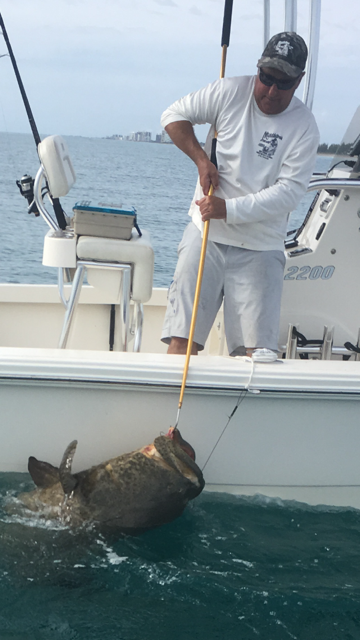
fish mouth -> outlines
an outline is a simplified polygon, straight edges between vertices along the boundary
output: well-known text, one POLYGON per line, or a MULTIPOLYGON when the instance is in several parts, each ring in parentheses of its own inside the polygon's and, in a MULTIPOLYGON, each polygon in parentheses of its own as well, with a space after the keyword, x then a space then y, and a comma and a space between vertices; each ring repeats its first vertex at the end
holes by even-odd
POLYGON ((177 427, 170 427, 166 435, 168 437, 178 444, 193 461, 195 461, 195 452, 193 448, 187 441, 183 439, 177 427))
POLYGON ((200 493, 205 484, 202 473, 195 461, 195 452, 191 445, 183 439, 179 431, 176 427, 171 427, 168 432, 164 435, 157 437, 152 444, 142 448, 138 451, 169 471, 176 471, 189 480, 195 492, 194 497, 200 493), (173 440, 175 447, 165 441, 168 439, 173 440))

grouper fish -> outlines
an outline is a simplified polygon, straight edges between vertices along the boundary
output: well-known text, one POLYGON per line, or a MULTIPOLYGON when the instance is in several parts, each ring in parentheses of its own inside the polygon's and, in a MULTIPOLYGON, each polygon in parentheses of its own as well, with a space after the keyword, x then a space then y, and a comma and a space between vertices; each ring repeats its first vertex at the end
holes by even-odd
POLYGON ((181 515, 188 502, 200 494, 205 484, 202 472, 195 462, 195 453, 191 445, 182 438, 177 428, 170 428, 168 434, 157 437, 152 444, 132 452, 118 456, 81 472, 72 474, 71 468, 78 441, 73 441, 66 449, 59 468, 30 456, 28 467, 31 476, 37 487, 34 491, 21 494, 18 498, 24 506, 32 511, 43 512, 47 518, 56 518, 73 527, 89 522, 126 534, 138 534, 172 521, 181 515))

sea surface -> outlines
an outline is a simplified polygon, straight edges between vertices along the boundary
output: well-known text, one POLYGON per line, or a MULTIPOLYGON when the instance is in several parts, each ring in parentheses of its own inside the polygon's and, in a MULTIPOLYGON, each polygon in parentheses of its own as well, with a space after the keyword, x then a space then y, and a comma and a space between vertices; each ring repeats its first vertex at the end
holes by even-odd
MULTIPOLYGON (((174 146, 169 144, 144 143, 77 137, 68 137, 67 141, 77 178, 75 185, 67 196, 60 200, 67 215, 73 215, 72 209, 76 202, 89 201, 93 204, 102 203, 135 207, 139 226, 150 231, 156 257, 154 286, 168 286, 176 263, 176 249, 184 229, 190 220, 187 213, 194 191, 196 179, 196 166, 174 146)), ((27 201, 21 195, 16 183, 24 174, 35 176, 39 166, 35 144, 31 135, 0 133, 0 207, 2 246, 0 261, 0 282, 57 283, 57 269, 42 267, 43 240, 48 227, 42 218, 27 214, 27 201)))
MULTIPOLYGON (((0 475, 0 640, 360 640, 360 512, 352 509, 333 509, 272 500, 259 496, 251 499, 204 493, 187 507, 182 517, 171 524, 137 537, 106 536, 88 526, 73 532, 46 520, 9 514, 6 507, 18 493, 33 487, 27 474, 4 474, 0 475)), ((193 191, 197 171, 174 146, 70 137, 68 141, 78 180, 70 195, 61 201, 69 214, 75 202, 82 200, 135 205, 139 224, 151 231, 156 254, 155 285, 168 286, 176 261, 176 248, 188 219, 186 213, 193 191)), ((56 282, 56 273, 41 266, 42 244, 46 226, 42 219, 27 215, 25 200, 20 196, 15 181, 25 173, 35 174, 38 164, 34 143, 30 135, 0 133, 0 207, 1 229, 0 281, 33 283, 56 282)), ((296 229, 306 212, 307 204, 303 204, 292 216, 289 226, 296 229)), ((318 170, 326 170, 330 158, 318 158, 318 170)))
MULTIPOLYGON (((72 209, 76 202, 87 200, 93 204, 102 203, 136 207, 139 226, 150 231, 155 253, 154 286, 169 287, 176 263, 176 250, 184 229, 190 220, 187 214, 190 202, 193 196, 197 174, 195 165, 172 144, 142 143, 83 137, 67 137, 67 141, 77 178, 75 185, 67 196, 60 200, 67 215, 73 215, 72 209)), ((35 144, 31 135, 8 133, 0 133, 0 212, 2 245, 0 255, 0 282, 27 283, 57 283, 57 270, 42 266, 43 239, 48 227, 42 218, 27 214, 27 201, 21 195, 16 183, 25 173, 35 178, 39 165, 35 144)), ((289 229, 297 228, 301 223, 314 194, 309 194, 290 217, 289 229)), ((318 156, 317 171, 326 171, 330 162, 329 156, 318 156)))

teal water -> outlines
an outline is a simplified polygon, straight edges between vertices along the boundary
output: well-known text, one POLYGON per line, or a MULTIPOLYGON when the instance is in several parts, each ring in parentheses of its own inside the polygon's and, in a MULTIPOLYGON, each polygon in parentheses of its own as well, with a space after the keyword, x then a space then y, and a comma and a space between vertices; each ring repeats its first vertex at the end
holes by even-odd
MULTIPOLYGON (((75 532, 10 517, 0 513, 0 638, 32 640, 98 640, 113 638, 128 640, 194 640, 237 639, 285 640, 291 638, 299 640, 357 640, 360 636, 360 512, 348 510, 325 510, 257 498, 249 499, 202 493, 177 521, 136 538, 107 538, 88 528, 75 532)), ((2 473, 0 488, 1 496, 24 485, 24 478, 18 475, 11 478, 2 473)))
MULTIPOLYGON (((28 475, 0 473, 0 640, 224 640, 360 640, 360 512, 354 510, 314 508, 257 497, 250 499, 204 493, 189 505, 182 517, 173 523, 135 538, 117 537, 107 538, 90 528, 72 532, 48 522, 7 515, 6 506, 22 490, 33 487, 28 475)), ((62 202, 68 213, 77 200, 85 199, 135 205, 140 225, 151 230, 156 256, 155 285, 168 286, 176 261, 176 248, 188 219, 186 213, 193 190, 196 173, 191 163, 172 146, 79 138, 67 138, 78 178, 76 186, 62 202)), ((0 217, 1 225, 0 282, 56 282, 56 273, 41 266, 42 245, 46 227, 42 220, 27 216, 25 202, 18 192, 15 181, 25 173, 35 173, 39 164, 31 135, 0 134, 0 217)), ((307 208, 305 203, 291 216, 290 228, 300 224, 307 208)), ((329 158, 318 158, 318 170, 325 169, 329 158)))

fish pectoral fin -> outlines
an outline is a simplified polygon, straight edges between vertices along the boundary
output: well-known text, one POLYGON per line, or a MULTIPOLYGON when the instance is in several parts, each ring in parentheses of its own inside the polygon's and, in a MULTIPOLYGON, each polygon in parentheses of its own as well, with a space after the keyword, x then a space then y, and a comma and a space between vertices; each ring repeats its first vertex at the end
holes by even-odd
POLYGON ((59 469, 55 467, 49 463, 37 460, 35 457, 31 456, 28 461, 28 469, 32 479, 38 488, 47 488, 59 482, 60 479, 59 474, 59 469))
POLYGON ((77 445, 77 441, 73 440, 68 446, 63 456, 59 469, 59 476, 62 487, 65 495, 69 495, 76 487, 78 483, 77 479, 71 472, 73 459, 74 457, 77 445))

